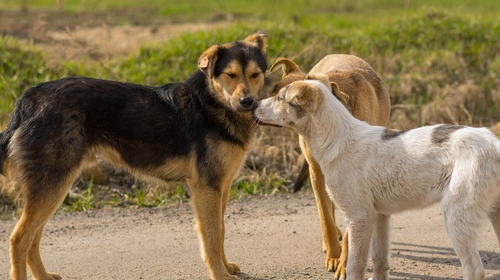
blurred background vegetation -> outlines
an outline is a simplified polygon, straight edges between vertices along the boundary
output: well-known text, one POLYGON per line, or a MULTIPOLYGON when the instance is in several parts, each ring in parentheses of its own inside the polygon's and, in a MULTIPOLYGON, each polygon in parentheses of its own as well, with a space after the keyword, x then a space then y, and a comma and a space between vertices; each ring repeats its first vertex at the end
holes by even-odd
MULTIPOLYGON (((271 37, 268 43, 269 63, 281 56, 292 58, 306 71, 324 56, 331 53, 347 53, 359 56, 370 63, 389 87, 393 105, 389 127, 403 129, 435 123, 457 123, 475 126, 488 126, 500 134, 500 91, 500 1, 493 0, 471 1, 445 0, 357 0, 323 1, 315 0, 283 1, 205 1, 185 0, 181 1, 93 0, 0 0, 0 128, 4 128, 15 102, 26 89, 40 82, 72 75, 78 75, 155 85, 182 80, 196 70, 198 56, 211 45, 241 39, 257 30, 264 30, 271 37), (118 50, 120 43, 128 43, 127 47, 118 50)), ((260 128, 246 166, 233 188, 233 200, 250 195, 288 191, 288 185, 294 179, 302 161, 296 135, 286 131, 273 128, 260 128)), ((123 205, 152 206, 187 200, 181 186, 176 186, 165 189, 136 182, 129 178, 112 183, 92 182, 89 178, 80 180, 66 203, 77 210, 79 205, 98 207, 105 205, 123 205)))

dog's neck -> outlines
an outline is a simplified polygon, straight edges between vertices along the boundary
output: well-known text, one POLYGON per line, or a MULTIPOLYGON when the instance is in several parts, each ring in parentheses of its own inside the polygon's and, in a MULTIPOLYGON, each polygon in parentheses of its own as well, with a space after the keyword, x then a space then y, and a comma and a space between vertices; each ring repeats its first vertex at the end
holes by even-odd
MULTIPOLYGON (((329 92, 323 92, 324 97, 324 101, 313 115, 307 133, 303 134, 305 139, 311 150, 315 158, 320 164, 330 162, 344 154, 351 143, 351 139, 355 137, 354 135, 359 134, 361 130, 360 128, 367 125, 352 116, 348 110, 329 92)), ((325 87, 324 91, 328 91, 325 87)))

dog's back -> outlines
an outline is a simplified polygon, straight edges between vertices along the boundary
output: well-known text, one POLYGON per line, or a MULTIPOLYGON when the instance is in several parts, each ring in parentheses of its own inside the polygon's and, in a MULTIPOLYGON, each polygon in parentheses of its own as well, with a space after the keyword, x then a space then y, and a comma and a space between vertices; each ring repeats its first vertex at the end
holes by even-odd
POLYGON ((375 125, 384 125, 389 118, 390 109, 390 99, 388 89, 380 77, 368 62, 354 55, 340 54, 332 54, 325 57, 312 68, 309 74, 323 74, 327 75, 330 81, 337 83, 340 90, 349 96, 348 104, 344 104, 353 115, 357 118, 375 125), (363 102, 357 102, 358 99, 363 100, 363 102))
MULTIPOLYGON (((357 162, 356 172, 350 172, 355 181, 364 181, 359 184, 369 186, 374 200, 374 207, 382 213, 391 214, 414 208, 421 208, 448 198, 452 198, 455 193, 468 193, 460 199, 468 199, 472 203, 476 203, 481 199, 493 199, 500 195, 500 143, 492 132, 487 129, 445 124, 441 125, 428 126, 410 130, 396 132, 377 127, 378 135, 369 130, 362 132, 381 141, 366 141, 354 142, 351 150, 366 150, 362 160, 352 154, 353 161, 357 162), (364 176, 368 170, 378 170, 368 176, 364 176)), ((336 173, 345 171, 341 165, 335 165, 336 173)), ((484 201, 484 205, 492 205, 488 201, 484 201)), ((348 169, 352 169, 353 165, 349 165, 348 169)))
POLYGON ((331 54, 326 56, 317 63, 308 73, 321 73, 325 74, 331 71, 348 71, 352 69, 363 69, 369 71, 375 72, 375 71, 368 62, 356 56, 347 54, 331 54))

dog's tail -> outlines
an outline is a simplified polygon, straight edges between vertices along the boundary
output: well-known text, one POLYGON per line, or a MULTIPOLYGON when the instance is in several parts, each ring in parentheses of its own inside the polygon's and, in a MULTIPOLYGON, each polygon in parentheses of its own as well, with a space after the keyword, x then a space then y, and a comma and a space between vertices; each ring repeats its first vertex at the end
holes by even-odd
POLYGON ((7 149, 10 138, 8 137, 6 131, 3 132, 0 132, 0 174, 5 176, 5 171, 3 166, 4 164, 4 162, 7 156, 7 149))
POLYGON ((15 180, 10 173, 9 165, 8 161, 9 155, 9 146, 14 134, 18 127, 17 122, 13 120, 14 112, 11 116, 11 119, 7 127, 7 129, 0 133, 0 201, 15 205, 19 205, 20 200, 22 191, 16 187, 17 185, 15 180))
POLYGON ((6 176, 5 163, 7 159, 8 155, 9 143, 10 143, 12 138, 15 131, 19 125, 20 121, 19 115, 14 112, 11 116, 11 119, 6 129, 2 132, 0 132, 0 175, 6 176))
POLYGON ((306 181, 309 177, 309 166, 307 161, 304 161, 304 162, 301 167, 298 175, 293 186, 293 193, 295 193, 301 190, 301 189, 306 182, 306 181))
POLYGON ((9 139, 8 134, 6 131, 2 131, 4 132, 0 132, 0 201, 2 201, 2 196, 5 195, 8 197, 10 197, 11 190, 8 189, 10 185, 5 176, 5 171, 4 167, 5 161, 7 157, 7 152, 9 139))

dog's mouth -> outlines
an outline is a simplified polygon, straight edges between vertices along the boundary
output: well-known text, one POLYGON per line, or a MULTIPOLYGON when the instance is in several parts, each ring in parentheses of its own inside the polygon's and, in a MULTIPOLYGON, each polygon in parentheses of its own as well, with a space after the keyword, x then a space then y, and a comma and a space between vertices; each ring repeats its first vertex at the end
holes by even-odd
POLYGON ((249 112, 253 112, 253 111, 256 107, 255 105, 251 107, 246 107, 238 106, 234 109, 238 112, 243 112, 241 113, 249 112))
POLYGON ((255 111, 256 110, 252 111, 252 117, 254 124, 265 126, 272 126, 281 128, 282 126, 274 124, 268 123, 262 121, 256 116, 255 115, 255 111))
POLYGON ((253 97, 252 99, 251 97, 250 101, 244 101, 247 99, 238 100, 237 102, 231 101, 229 106, 235 111, 238 112, 242 113, 251 112, 257 107, 258 102, 254 101, 253 97))

